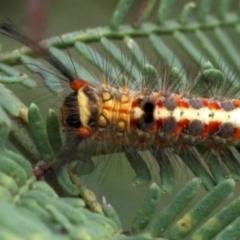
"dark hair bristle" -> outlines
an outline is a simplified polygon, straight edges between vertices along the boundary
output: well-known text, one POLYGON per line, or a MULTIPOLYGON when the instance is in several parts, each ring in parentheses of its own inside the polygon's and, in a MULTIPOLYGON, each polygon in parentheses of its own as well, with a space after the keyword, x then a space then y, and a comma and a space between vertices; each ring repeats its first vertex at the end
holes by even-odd
POLYGON ((29 38, 12 24, 8 23, 0 23, 0 29, 2 34, 12 38, 19 42, 20 42, 25 45, 32 49, 36 54, 42 57, 49 63, 58 71, 65 77, 66 77, 69 82, 73 81, 77 77, 74 77, 70 71, 54 56, 51 53, 48 49, 43 47, 38 43, 34 41, 29 38))

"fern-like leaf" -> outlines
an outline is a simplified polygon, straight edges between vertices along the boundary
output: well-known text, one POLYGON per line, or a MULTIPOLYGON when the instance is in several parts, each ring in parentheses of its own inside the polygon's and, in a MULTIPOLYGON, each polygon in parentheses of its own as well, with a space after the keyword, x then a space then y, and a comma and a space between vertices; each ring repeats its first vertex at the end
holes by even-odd
MULTIPOLYGON (((14 51, 0 55, 0 191, 0 239, 32 239, 36 237, 42 239, 154 239, 161 237, 168 239, 182 239, 189 236, 193 239, 226 239, 239 238, 239 198, 235 200, 208 220, 212 210, 233 192, 234 180, 225 180, 227 174, 239 181, 240 165, 233 152, 237 150, 233 148, 221 160, 229 171, 225 172, 223 168, 219 168, 219 156, 211 155, 210 161, 202 158, 195 148, 188 152, 188 157, 179 155, 199 179, 190 180, 161 212, 154 216, 161 192, 170 192, 174 185, 175 172, 170 159, 175 157, 169 153, 161 154, 164 166, 160 173, 161 188, 155 184, 151 185, 142 206, 136 215, 131 227, 133 236, 123 235, 119 218, 113 208, 105 203, 103 207, 97 202, 94 194, 82 185, 76 161, 71 164, 69 168, 65 168, 58 179, 58 184, 68 197, 59 195, 46 183, 35 179, 31 166, 41 159, 49 163, 58 153, 62 146, 59 123, 54 111, 50 109, 45 128, 38 106, 33 104, 27 109, 7 88, 8 84, 19 83, 31 88, 36 87, 35 81, 18 71, 14 65, 20 64, 26 68, 26 73, 37 72, 51 81, 46 81, 47 88, 56 93, 62 92, 61 80, 51 74, 51 69, 38 61, 35 53, 26 46, 14 51), (209 192, 182 217, 181 212, 196 194, 202 183, 209 192), (21 151, 28 159, 7 149, 5 144, 8 138, 19 147, 21 151), (209 168, 203 165, 204 159, 209 168), (84 199, 75 198, 80 196, 84 199)), ((233 40, 239 37, 239 12, 229 10, 231 6, 230 1, 223 0, 219 2, 217 13, 211 13, 211 1, 203 0, 198 4, 188 3, 181 7, 179 15, 172 19, 168 17, 176 4, 174 0, 146 1, 134 25, 124 22, 130 10, 134 5, 134 1, 120 0, 111 20, 109 26, 79 31, 52 38, 41 43, 69 69, 69 55, 59 49, 73 48, 79 56, 108 77, 116 80, 120 77, 126 77, 138 82, 142 75, 141 71, 152 78, 156 78, 161 75, 150 62, 151 54, 141 50, 139 39, 144 39, 144 48, 152 50, 156 56, 164 62, 172 78, 182 75, 179 84, 183 84, 187 81, 189 69, 185 67, 187 62, 193 61, 200 69, 197 78, 203 79, 202 84, 197 90, 204 91, 208 85, 206 79, 215 86, 229 85, 228 80, 225 76, 233 76, 240 59, 239 50, 233 40), (104 52, 98 52, 92 43, 96 43, 104 52), (154 8, 156 9, 155 20, 148 21, 149 16, 153 17, 154 8), (123 76, 119 76, 119 72, 123 72, 123 76), (124 52, 119 46, 123 46, 124 52)), ((151 180, 151 174, 142 156, 137 152, 129 152, 125 154, 136 174, 135 185, 145 184, 151 180)), ((84 66, 80 66, 75 60, 70 60, 75 69, 70 69, 92 83, 96 83, 96 78, 92 72, 84 66)), ((235 95, 239 94, 238 77, 236 74, 234 83, 236 87, 235 95)), ((153 157, 158 158, 157 152, 153 157)), ((87 162, 91 164, 91 159, 87 162)))

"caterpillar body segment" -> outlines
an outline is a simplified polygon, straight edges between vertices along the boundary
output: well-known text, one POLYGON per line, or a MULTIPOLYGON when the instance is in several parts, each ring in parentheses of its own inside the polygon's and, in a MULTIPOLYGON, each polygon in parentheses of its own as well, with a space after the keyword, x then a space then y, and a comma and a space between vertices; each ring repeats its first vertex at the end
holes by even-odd
POLYGON ((204 142, 212 148, 219 149, 227 145, 235 145, 239 143, 240 133, 240 101, 235 99, 225 99, 219 100, 212 98, 203 98, 191 96, 186 97, 184 93, 177 94, 171 93, 161 90, 157 92, 153 92, 149 89, 144 89, 140 91, 134 91, 128 88, 121 87, 117 89, 106 84, 102 84, 99 86, 94 86, 86 84, 76 92, 67 96, 63 104, 62 111, 62 117, 63 125, 69 128, 76 128, 76 133, 81 134, 78 129, 83 127, 88 129, 92 134, 88 136, 93 138, 98 141, 111 141, 118 146, 122 144, 132 146, 137 144, 141 147, 150 147, 154 145, 161 148, 176 145, 184 147, 197 145, 204 142))
MULTIPOLYGON (((73 157, 80 143, 84 159, 90 160, 91 156, 118 152, 110 151, 114 148, 124 152, 128 159, 135 156, 134 162, 129 160, 131 166, 139 164, 136 160, 143 160, 138 151, 145 150, 150 150, 161 171, 173 172, 173 168, 164 167, 165 162, 169 162, 177 157, 193 166, 193 161, 200 159, 197 147, 204 145, 209 148, 211 153, 219 158, 227 159, 229 155, 227 148, 231 146, 238 146, 240 137, 240 101, 234 98, 240 92, 238 88, 234 89, 233 84, 224 82, 224 92, 235 93, 235 94, 222 97, 221 92, 216 90, 214 94, 199 95, 194 93, 194 88, 202 87, 202 77, 208 80, 215 77, 215 73, 219 75, 218 70, 212 68, 210 63, 205 64, 206 69, 201 69, 202 76, 198 75, 194 83, 189 81, 185 87, 179 81, 180 77, 177 69, 171 77, 169 73, 162 72, 159 78, 153 66, 148 65, 149 72, 142 72, 143 76, 137 83, 132 80, 127 81, 123 78, 122 84, 118 82, 116 87, 116 79, 99 81, 99 85, 95 85, 86 80, 81 79, 81 76, 74 76, 64 64, 47 49, 29 39, 12 25, 3 23, 0 27, 4 34, 9 36, 26 45, 42 57, 56 69, 68 82, 72 91, 63 101, 60 111, 61 122, 67 133, 74 137, 72 144, 64 148, 56 167, 56 172, 60 171, 73 157), (103 153, 98 150, 98 145, 103 146, 103 153)), ((240 163, 226 161, 225 165, 229 168, 230 172, 234 172, 237 166, 240 170, 240 163)), ((135 172, 143 175, 144 184, 148 178, 148 171, 143 173, 136 166, 135 172)), ((215 183, 204 173, 206 177, 210 189, 215 183)), ((222 83, 220 76, 215 87, 222 83)), ((199 168, 201 173, 194 174, 199 177, 204 172, 199 168)), ((165 177, 165 183, 168 175, 160 174, 165 177)))

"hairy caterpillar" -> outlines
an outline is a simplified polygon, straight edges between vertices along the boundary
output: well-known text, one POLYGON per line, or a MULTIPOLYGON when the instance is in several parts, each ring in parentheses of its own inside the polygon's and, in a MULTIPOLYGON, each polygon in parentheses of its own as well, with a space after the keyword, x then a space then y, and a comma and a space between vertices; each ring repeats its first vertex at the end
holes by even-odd
MULTIPOLYGON (((138 151, 150 151, 160 167, 166 170, 165 162, 179 156, 185 161, 191 161, 200 158, 199 150, 206 145, 210 150, 211 155, 223 161, 233 173, 235 168, 227 161, 232 156, 227 147, 239 145, 239 111, 240 101, 231 97, 232 92, 236 94, 238 89, 234 89, 234 85, 230 82, 226 82, 226 87, 224 97, 210 94, 200 95, 195 95, 191 89, 201 87, 202 77, 197 78, 195 82, 186 87, 176 87, 179 75, 170 81, 170 76, 164 76, 165 81, 161 82, 150 65, 145 66, 145 72, 141 80, 142 87, 136 86, 141 84, 128 81, 126 86, 124 76, 119 76, 120 84, 116 83, 116 79, 105 79, 98 85, 74 76, 51 52, 30 40, 13 26, 9 24, 2 24, 1 28, 4 33, 28 46, 47 61, 67 79, 73 92, 66 97, 61 108, 61 121, 67 132, 74 137, 72 144, 62 156, 56 171, 60 171, 74 154, 79 144, 92 154, 94 146, 100 146, 108 153, 113 148, 113 152, 124 152, 133 165, 140 164, 142 158, 138 151)), ((145 172, 138 183, 142 184, 147 182, 149 173, 145 172)), ((209 72, 209 78, 216 73, 221 81, 221 75, 218 70, 209 72)), ((212 183, 208 179, 205 184, 208 189, 212 183)))

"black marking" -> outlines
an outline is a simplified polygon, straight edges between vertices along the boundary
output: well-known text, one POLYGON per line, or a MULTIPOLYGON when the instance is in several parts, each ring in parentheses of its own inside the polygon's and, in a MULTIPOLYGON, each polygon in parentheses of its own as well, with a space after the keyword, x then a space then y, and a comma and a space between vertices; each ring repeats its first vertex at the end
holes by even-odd
POLYGON ((143 113, 153 113, 154 110, 156 105, 155 101, 153 97, 146 97, 141 101, 140 105, 141 109, 145 112, 143 113))
POLYGON ((83 91, 84 93, 88 98, 92 105, 93 104, 97 104, 97 101, 95 93, 92 87, 87 85, 87 86, 83 88, 83 91))
POLYGON ((236 107, 234 103, 229 101, 224 101, 226 102, 221 102, 220 104, 221 108, 222 108, 226 111, 231 111, 235 109, 236 109, 236 107))
POLYGON ((228 138, 232 137, 232 136, 234 133, 235 129, 232 123, 223 123, 218 132, 218 136, 224 138, 228 138))
POLYGON ((70 94, 66 96, 64 100, 63 105, 69 108, 74 106, 78 106, 77 94, 79 93, 76 92, 71 92, 70 94))
POLYGON ((138 123, 137 124, 137 128, 145 132, 147 132, 151 131, 154 126, 155 122, 154 118, 152 114, 143 114, 140 118, 138 123))
POLYGON ((174 117, 169 117, 163 120, 162 128, 162 131, 166 134, 171 134, 175 131, 177 124, 177 123, 174 117))
POLYGON ((193 99, 190 99, 188 102, 191 107, 195 109, 200 109, 204 107, 204 105, 200 99, 195 99, 197 98, 193 99))
POLYGON ((66 122, 70 128, 71 127, 77 128, 81 127, 82 124, 79 118, 79 114, 77 113, 75 114, 69 114, 67 118, 66 117, 66 122))
POLYGON ((199 120, 194 120, 189 124, 188 131, 189 135, 195 136, 199 136, 202 132, 204 129, 204 124, 199 120))
POLYGON ((163 104, 168 110, 173 111, 178 105, 174 97, 167 97, 163 102, 163 104))
POLYGON ((65 118, 66 123, 68 127, 79 128, 82 124, 80 120, 79 109, 77 96, 77 92, 72 92, 67 96, 65 97, 62 108, 63 118, 65 118))
POLYGON ((89 100, 90 115, 88 122, 88 126, 93 128, 97 127, 99 115, 98 104, 96 96, 96 94, 91 86, 87 85, 83 90, 84 94, 86 95, 89 100))
POLYGON ((98 127, 97 126, 97 121, 99 117, 99 115, 98 106, 91 106, 91 116, 88 121, 88 126, 92 128, 98 127))

